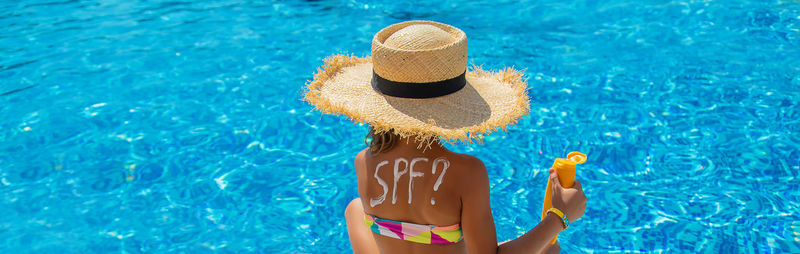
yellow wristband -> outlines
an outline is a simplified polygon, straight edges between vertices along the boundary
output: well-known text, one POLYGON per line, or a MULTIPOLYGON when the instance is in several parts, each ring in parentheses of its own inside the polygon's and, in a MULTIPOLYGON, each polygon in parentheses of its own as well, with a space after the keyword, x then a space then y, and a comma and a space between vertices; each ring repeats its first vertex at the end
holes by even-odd
POLYGON ((547 210, 547 213, 552 213, 559 217, 561 220, 564 231, 569 225, 569 221, 566 215, 562 211, 554 207, 547 210))

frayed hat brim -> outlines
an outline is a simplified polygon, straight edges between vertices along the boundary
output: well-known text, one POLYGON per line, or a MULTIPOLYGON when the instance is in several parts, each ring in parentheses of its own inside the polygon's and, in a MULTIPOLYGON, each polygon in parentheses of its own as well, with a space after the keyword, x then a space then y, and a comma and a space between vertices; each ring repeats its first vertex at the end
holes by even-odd
POLYGON ((526 93, 527 85, 520 71, 509 68, 494 72, 475 67, 466 73, 467 85, 457 92, 436 98, 414 99, 394 97, 381 94, 373 89, 370 81, 373 75, 371 59, 342 55, 335 55, 326 59, 324 64, 306 86, 304 100, 325 113, 347 116, 350 120, 371 125, 377 133, 392 131, 404 138, 413 136, 419 141, 430 141, 438 139, 451 143, 457 141, 464 143, 482 142, 482 135, 513 125, 523 116, 529 113, 529 98, 526 93))

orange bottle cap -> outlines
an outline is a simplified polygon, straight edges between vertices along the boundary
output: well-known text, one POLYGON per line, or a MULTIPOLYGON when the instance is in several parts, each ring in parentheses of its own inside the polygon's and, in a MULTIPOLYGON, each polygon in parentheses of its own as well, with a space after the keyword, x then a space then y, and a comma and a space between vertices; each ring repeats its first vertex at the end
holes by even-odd
POLYGON ((572 152, 567 155, 567 159, 570 161, 574 162, 576 164, 581 164, 585 162, 587 158, 588 157, 584 154, 579 152, 572 152))

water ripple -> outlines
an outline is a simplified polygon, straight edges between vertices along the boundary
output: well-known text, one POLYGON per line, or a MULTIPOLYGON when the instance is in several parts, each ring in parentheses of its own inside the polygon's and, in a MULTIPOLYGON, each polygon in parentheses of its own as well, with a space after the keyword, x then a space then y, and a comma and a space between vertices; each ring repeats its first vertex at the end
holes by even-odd
POLYGON ((452 23, 470 35, 470 61, 489 70, 510 66, 526 69, 532 113, 507 130, 486 136, 484 145, 451 145, 452 149, 483 159, 490 173, 492 205, 499 239, 514 239, 538 223, 546 172, 554 159, 576 149, 590 155, 577 173, 590 200, 585 216, 559 237, 564 252, 644 252, 800 253, 800 192, 800 103, 800 3, 793 1, 674 1, 657 3, 645 1, 492 1, 419 3, 407 6, 389 1, 192 2, 188 1, 120 2, 38 0, 0 3, 0 54, 0 188, 0 252, 58 252, 66 247, 77 252, 266 252, 337 253, 349 248, 341 212, 357 194, 352 157, 362 148, 367 126, 352 124, 341 117, 322 115, 300 100, 305 85, 326 55, 337 53, 368 55, 371 37, 383 26, 414 17, 452 23))

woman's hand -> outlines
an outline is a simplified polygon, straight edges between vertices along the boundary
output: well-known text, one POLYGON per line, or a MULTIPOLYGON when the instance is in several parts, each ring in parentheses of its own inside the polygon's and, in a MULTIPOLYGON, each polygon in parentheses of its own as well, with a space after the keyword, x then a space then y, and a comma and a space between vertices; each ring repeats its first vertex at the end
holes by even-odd
POLYGON ((565 188, 561 185, 556 172, 552 167, 549 171, 551 184, 553 191, 551 202, 552 207, 556 208, 562 211, 566 214, 568 219, 572 222, 577 220, 583 216, 586 206, 586 196, 585 196, 580 182, 576 180, 572 188, 565 188))

